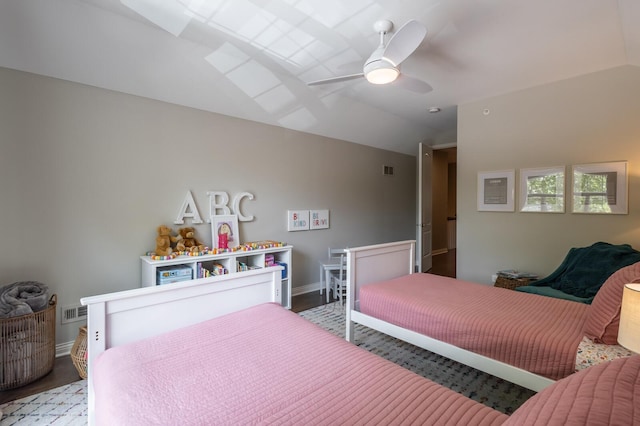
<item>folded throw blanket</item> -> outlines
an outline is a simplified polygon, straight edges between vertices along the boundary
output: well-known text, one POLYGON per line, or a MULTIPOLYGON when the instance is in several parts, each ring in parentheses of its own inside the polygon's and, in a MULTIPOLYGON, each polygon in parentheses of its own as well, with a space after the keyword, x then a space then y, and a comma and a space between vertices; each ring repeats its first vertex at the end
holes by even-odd
POLYGON ((26 281, 24 282, 17 282, 0 288, 0 318, 9 318, 38 312, 47 308, 49 301, 49 287, 42 283, 34 281, 26 281))
POLYGON ((560 266, 550 275, 529 284, 531 286, 547 286, 571 295, 583 298, 593 298, 597 292, 607 279, 611 275, 619 269, 640 261, 640 252, 634 249, 629 244, 615 245, 603 242, 598 242, 588 247, 571 249, 560 266))

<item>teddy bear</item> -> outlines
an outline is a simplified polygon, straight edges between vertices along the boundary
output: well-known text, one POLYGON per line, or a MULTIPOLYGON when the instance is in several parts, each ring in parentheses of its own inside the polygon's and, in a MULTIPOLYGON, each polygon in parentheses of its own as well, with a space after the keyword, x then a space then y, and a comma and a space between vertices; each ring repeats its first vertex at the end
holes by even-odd
POLYGON ((204 251, 205 247, 195 236, 195 229, 191 227, 178 228, 179 240, 176 246, 176 251, 193 252, 199 252, 204 251))
POLYGON ((156 246, 154 252, 157 256, 168 256, 173 252, 172 243, 176 243, 180 240, 178 237, 171 235, 173 230, 169 227, 164 225, 160 225, 157 229, 156 246))

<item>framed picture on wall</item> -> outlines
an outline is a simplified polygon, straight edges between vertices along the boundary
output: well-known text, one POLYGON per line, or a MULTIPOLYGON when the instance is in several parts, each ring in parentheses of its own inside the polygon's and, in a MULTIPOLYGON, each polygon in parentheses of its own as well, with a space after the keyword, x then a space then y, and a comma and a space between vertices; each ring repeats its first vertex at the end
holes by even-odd
POLYGON ((628 214, 628 188, 627 161, 574 165, 572 169, 572 213, 603 214, 628 214))
POLYGON ((237 215, 216 215, 211 217, 212 245, 215 248, 231 248, 240 245, 240 241, 238 227, 238 220, 237 215))
POLYGON ((478 172, 477 205, 478 211, 491 211, 514 212, 514 180, 515 172, 512 168, 511 170, 496 171, 490 172, 478 172))
POLYGON ((565 213, 565 166, 558 167, 532 168, 520 169, 520 186, 519 190, 520 212, 526 212, 555 213, 565 213))

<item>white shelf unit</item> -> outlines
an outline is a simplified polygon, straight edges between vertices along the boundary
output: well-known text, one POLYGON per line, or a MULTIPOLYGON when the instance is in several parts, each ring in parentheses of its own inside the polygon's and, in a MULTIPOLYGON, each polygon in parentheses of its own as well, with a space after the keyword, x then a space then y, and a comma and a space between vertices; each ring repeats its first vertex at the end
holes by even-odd
POLYGON ((148 287, 157 285, 157 272, 158 268, 177 265, 190 267, 192 279, 198 279, 198 267, 201 265, 210 270, 213 269, 213 264, 221 264, 229 274, 242 273, 237 271, 237 263, 241 262, 251 267, 260 268, 265 268, 265 256, 273 255, 274 261, 286 264, 286 269, 283 273, 281 294, 282 298, 281 304, 288 309, 291 308, 292 268, 292 246, 287 246, 241 251, 229 252, 218 254, 213 254, 198 256, 191 256, 181 255, 169 260, 152 260, 150 256, 141 256, 141 287, 148 287))

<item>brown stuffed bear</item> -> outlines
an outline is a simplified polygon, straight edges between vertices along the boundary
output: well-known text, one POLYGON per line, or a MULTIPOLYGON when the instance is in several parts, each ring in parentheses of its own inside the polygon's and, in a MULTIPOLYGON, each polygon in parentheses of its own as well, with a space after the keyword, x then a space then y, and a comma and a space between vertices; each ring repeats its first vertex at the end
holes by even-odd
POLYGON ((171 235, 172 231, 170 227, 164 225, 160 225, 157 229, 156 246, 154 252, 157 256, 165 256, 170 255, 173 251, 171 244, 178 242, 179 238, 171 235))
POLYGON ((192 252, 199 252, 204 251, 205 247, 195 236, 195 229, 192 227, 185 227, 178 230, 180 240, 177 242, 176 249, 177 251, 192 252))

